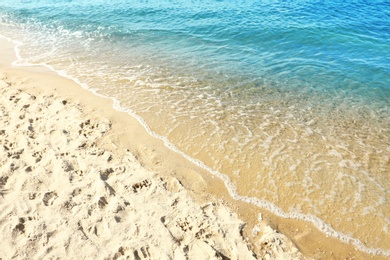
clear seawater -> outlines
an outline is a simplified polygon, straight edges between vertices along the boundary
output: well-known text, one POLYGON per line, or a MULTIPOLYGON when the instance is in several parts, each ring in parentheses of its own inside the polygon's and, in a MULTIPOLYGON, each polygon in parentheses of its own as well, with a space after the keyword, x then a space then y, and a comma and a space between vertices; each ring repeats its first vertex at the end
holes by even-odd
POLYGON ((234 197, 251 202, 284 217, 297 218, 314 223, 324 232, 355 245, 357 249, 390 257, 390 1, 308 1, 164 0, 144 1, 126 0, 98 1, 86 0, 1 0, 0 5, 0 34, 16 42, 19 56, 18 64, 45 64, 103 95, 116 99, 120 104, 117 108, 128 111, 139 118, 151 132, 169 141, 169 145, 224 179, 234 197))

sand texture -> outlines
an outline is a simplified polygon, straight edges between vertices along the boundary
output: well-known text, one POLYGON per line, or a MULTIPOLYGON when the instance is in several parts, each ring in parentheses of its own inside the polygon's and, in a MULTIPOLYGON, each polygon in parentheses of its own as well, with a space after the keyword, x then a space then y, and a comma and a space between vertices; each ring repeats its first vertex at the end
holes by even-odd
POLYGON ((0 259, 281 259, 302 259, 301 254, 286 237, 267 226, 259 224, 253 232, 263 234, 258 242, 261 250, 254 253, 242 234, 243 223, 233 211, 212 198, 204 203, 197 202, 177 178, 150 171, 145 168, 135 154, 108 141, 116 139, 111 120, 103 117, 98 113, 85 113, 85 107, 59 95, 39 91, 39 85, 29 78, 29 73, 24 73, 24 77, 12 78, 12 69, 0 73, 0 259))

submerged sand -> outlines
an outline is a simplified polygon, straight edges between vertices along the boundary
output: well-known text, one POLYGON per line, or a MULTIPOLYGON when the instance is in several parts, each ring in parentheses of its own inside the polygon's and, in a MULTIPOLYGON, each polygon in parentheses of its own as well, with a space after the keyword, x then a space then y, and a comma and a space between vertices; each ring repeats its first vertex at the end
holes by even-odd
POLYGON ((31 68, 15 68, 9 64, 15 58, 10 52, 14 49, 1 40, 3 54, 0 64, 0 238, 0 259, 229 259, 364 259, 373 257, 357 251, 352 247, 318 232, 314 227, 300 221, 282 219, 247 203, 235 201, 229 197, 222 181, 189 162, 180 155, 166 148, 161 140, 151 137, 137 121, 126 113, 118 112, 112 108, 112 101, 94 95, 68 79, 62 78, 43 67, 31 68))

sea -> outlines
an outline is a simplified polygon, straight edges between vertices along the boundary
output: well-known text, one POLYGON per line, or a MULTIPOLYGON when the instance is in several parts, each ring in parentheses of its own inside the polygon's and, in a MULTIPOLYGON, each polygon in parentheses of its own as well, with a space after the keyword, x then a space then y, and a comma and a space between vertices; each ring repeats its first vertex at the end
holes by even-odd
POLYGON ((112 98, 116 109, 127 112, 141 122, 150 134, 163 140, 168 147, 222 179, 235 199, 249 202, 285 218, 298 219, 312 223, 323 232, 353 245, 356 249, 375 255, 390 256, 390 0, 322 0, 283 0, 152 0, 0 0, 0 35, 15 43, 18 60, 13 64, 21 66, 45 65, 61 75, 72 79, 95 94, 112 98))

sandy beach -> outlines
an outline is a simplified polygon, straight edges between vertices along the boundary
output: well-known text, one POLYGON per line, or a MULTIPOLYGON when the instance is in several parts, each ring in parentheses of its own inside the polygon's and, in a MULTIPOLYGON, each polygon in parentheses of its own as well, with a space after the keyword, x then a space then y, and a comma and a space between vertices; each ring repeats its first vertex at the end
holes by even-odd
POLYGON ((235 201, 229 197, 222 181, 165 147, 162 141, 149 135, 137 120, 127 114, 113 109, 111 100, 96 96, 70 80, 59 76, 44 67, 18 67, 11 65, 15 58, 12 45, 1 39, 0 79, 0 204, 0 259, 358 259, 377 258, 355 250, 352 246, 327 237, 308 224, 301 221, 284 220, 246 203, 235 201))
MULTIPOLYGON (((127 116, 106 106, 107 100, 100 100, 80 88, 70 96, 60 91, 59 87, 69 94, 69 88, 78 88, 70 81, 47 72, 29 72, 2 68, 0 73, 1 111, 1 155, 0 198, 1 259, 119 259, 255 259, 255 254, 241 233, 244 223, 234 212, 211 196, 195 201, 189 191, 175 175, 174 169, 185 171, 195 187, 201 188, 204 181, 195 170, 177 165, 170 174, 148 170, 144 165, 150 163, 157 165, 167 163, 147 143, 142 144, 142 138, 149 138, 146 133, 125 134, 133 125, 120 126, 121 117, 127 116), (122 143, 134 142, 137 153, 131 152, 135 147, 123 147, 122 143), (85 100, 93 105, 87 108, 81 100, 85 94, 91 96, 85 100), (108 115, 106 110, 112 110, 108 115)), ((300 254, 288 239, 266 226, 261 226, 264 255, 270 258, 300 258, 300 254), (271 241, 279 241, 273 247, 271 241)))

